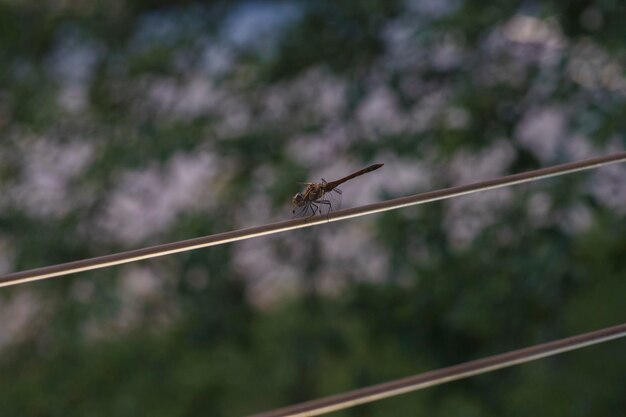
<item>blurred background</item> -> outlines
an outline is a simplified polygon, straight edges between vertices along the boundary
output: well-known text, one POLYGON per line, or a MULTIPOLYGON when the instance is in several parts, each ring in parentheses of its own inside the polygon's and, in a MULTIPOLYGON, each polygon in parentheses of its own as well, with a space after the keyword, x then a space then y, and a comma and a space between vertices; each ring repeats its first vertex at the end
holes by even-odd
MULTIPOLYGON (((342 205, 348 207, 624 150, 626 135, 626 6, 616 0, 513 0, 213 1, 209 2, 29 0, 0 0, 0 274, 288 219, 291 215, 290 199, 304 181, 336 178, 371 163, 384 162, 384 168, 345 184, 342 205)), ((626 166, 617 166, 422 206, 0 290, 0 416, 238 416, 356 388, 623 322, 626 318, 626 166)), ((620 416, 626 408, 626 342, 615 342, 356 408, 337 416, 620 416)))

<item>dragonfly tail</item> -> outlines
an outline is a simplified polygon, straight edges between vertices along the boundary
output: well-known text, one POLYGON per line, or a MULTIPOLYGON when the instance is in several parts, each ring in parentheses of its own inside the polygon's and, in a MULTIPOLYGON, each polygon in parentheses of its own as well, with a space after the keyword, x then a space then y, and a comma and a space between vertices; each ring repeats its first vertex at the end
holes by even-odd
POLYGON ((337 180, 326 183, 325 191, 328 192, 332 190, 343 183, 349 180, 359 176, 381 168, 385 164, 380 163, 369 166, 337 180))

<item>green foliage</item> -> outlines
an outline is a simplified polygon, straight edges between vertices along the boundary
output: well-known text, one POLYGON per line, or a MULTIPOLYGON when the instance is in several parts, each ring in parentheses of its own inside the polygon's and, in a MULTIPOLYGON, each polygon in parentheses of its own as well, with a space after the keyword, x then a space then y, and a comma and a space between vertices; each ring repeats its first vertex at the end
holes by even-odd
POLYGON ((382 52, 382 41, 380 37, 380 30, 386 19, 398 13, 399 6, 397 1, 368 0, 359 2, 343 1, 323 1, 306 2, 307 11, 304 17, 291 30, 282 43, 279 57, 271 67, 270 76, 271 80, 294 76, 307 68, 319 65, 326 65, 339 72, 349 72, 366 66, 382 52))

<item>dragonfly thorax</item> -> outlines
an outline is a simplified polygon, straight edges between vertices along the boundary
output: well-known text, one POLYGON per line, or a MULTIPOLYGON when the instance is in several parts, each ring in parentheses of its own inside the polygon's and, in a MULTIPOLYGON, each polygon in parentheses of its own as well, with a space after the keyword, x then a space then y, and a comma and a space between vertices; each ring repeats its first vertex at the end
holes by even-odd
POLYGON ((322 185, 317 183, 309 183, 304 191, 298 193, 293 197, 292 202, 295 207, 303 207, 308 205, 318 200, 324 195, 324 191, 322 185))

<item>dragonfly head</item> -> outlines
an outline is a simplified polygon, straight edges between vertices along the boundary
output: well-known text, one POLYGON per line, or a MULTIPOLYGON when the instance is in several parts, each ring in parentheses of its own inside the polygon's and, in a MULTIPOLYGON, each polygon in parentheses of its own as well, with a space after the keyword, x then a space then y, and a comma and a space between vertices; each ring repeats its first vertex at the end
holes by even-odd
POLYGON ((295 207, 300 207, 304 206, 305 202, 305 198, 303 194, 299 192, 293 197, 292 202, 295 207))

